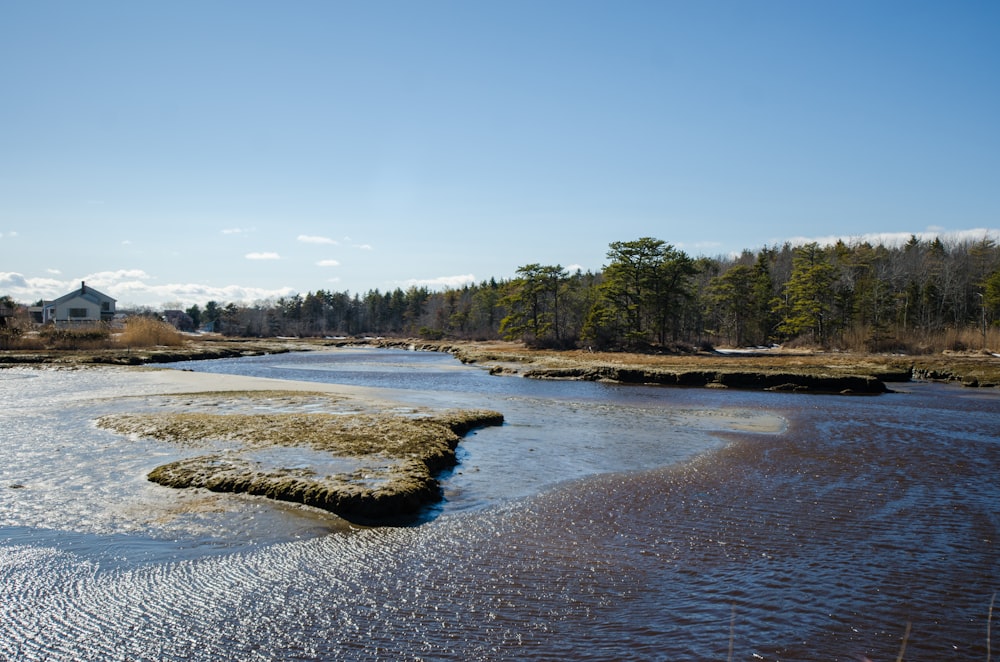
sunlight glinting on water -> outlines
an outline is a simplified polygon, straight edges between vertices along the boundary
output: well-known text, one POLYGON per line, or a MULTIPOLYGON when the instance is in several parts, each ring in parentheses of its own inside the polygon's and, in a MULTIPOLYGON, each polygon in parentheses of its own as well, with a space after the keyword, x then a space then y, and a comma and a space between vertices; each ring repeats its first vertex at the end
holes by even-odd
MULTIPOLYGON (((504 411, 508 424, 479 431, 461 441, 458 466, 443 478, 445 500, 420 527, 359 529, 314 511, 254 499, 170 490, 146 483, 145 471, 187 451, 96 430, 89 422, 100 413, 169 406, 145 382, 116 371, 0 373, 0 394, 11 406, 0 439, 12 460, 0 469, 0 659, 53 660, 478 659, 724 659, 731 637, 740 659, 823 660, 894 659, 904 626, 913 625, 907 650, 917 659, 985 659, 986 608, 1000 578, 994 543, 1000 533, 995 467, 1000 466, 999 399, 942 387, 914 385, 909 394, 858 398, 527 383, 516 378, 470 390, 478 375, 448 367, 463 380, 462 392, 412 390, 411 406, 490 406, 504 411), (772 434, 723 432, 734 420, 764 430, 786 419, 772 434)), ((433 357, 419 356, 416 380, 439 380, 433 357)))

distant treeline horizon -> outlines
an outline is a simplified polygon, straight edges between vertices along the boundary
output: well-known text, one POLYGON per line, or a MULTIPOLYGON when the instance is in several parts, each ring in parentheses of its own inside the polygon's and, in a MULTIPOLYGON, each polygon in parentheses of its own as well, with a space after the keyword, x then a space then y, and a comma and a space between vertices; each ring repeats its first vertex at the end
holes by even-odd
POLYGON ((692 257, 664 241, 649 237, 609 244, 608 262, 599 272, 570 271, 559 265, 527 264, 518 268, 515 277, 435 291, 419 286, 358 294, 323 290, 249 304, 212 301, 189 307, 179 324, 193 329, 206 328, 228 335, 262 337, 287 336, 312 337, 379 335, 465 340, 520 340, 535 347, 652 350, 674 351, 714 345, 753 346, 794 343, 875 351, 916 351, 952 332, 954 346, 974 344, 977 332, 985 343, 1000 317, 1000 247, 988 235, 977 241, 922 240, 913 235, 905 244, 893 247, 869 242, 772 246, 730 257, 692 257))
POLYGON ((649 237, 609 244, 608 262, 600 272, 570 272, 559 265, 526 264, 518 268, 515 277, 435 291, 418 286, 357 294, 321 290, 249 306, 212 302, 186 310, 198 327, 207 322, 224 334, 258 336, 323 336, 402 335, 432 339, 521 340, 533 346, 569 348, 669 349, 680 344, 751 346, 798 341, 819 346, 849 346, 881 351, 953 330, 970 329, 985 333, 995 325, 1000 311, 1000 247, 988 235, 977 241, 920 240, 914 235, 901 247, 867 242, 773 246, 731 257, 695 258, 661 240, 649 237))

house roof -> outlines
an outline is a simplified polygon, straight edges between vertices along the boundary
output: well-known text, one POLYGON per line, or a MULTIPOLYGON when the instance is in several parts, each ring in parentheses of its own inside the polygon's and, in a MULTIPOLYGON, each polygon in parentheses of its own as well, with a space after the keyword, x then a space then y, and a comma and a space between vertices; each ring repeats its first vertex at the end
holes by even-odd
POLYGON ((46 305, 57 305, 78 298, 83 298, 96 303, 101 303, 105 301, 116 302, 115 299, 85 284, 85 282, 81 282, 81 287, 50 302, 46 305))

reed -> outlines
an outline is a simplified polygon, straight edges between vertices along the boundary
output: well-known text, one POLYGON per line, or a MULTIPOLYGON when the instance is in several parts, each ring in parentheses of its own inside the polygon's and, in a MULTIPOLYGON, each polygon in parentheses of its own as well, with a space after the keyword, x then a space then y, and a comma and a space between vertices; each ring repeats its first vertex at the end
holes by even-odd
POLYGON ((106 348, 109 344, 111 335, 107 326, 102 324, 67 327, 59 327, 49 326, 44 328, 39 332, 38 336, 46 347, 54 349, 73 350, 90 350, 106 348))
MULTIPOLYGON (((987 327, 985 335, 981 327, 960 327, 931 331, 916 329, 884 329, 877 332, 871 328, 858 326, 845 331, 832 343, 834 349, 863 353, 901 353, 911 355, 922 355, 939 354, 943 352, 955 352, 1000 351, 1000 327, 994 326, 987 327)), ((803 341, 786 343, 785 347, 809 347, 809 342, 803 341)))
POLYGON ((141 316, 133 316, 126 319, 124 331, 118 337, 117 341, 119 345, 124 345, 131 348, 138 347, 166 346, 175 347, 182 346, 185 342, 184 337, 177 329, 168 323, 151 317, 141 316))

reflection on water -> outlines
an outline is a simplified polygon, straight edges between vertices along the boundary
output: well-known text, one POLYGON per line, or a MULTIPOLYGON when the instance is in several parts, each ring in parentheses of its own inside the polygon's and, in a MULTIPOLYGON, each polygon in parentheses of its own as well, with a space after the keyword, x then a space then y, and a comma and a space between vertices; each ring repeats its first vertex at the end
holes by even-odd
MULTIPOLYGON (((134 382, 115 373, 0 373, 4 419, 0 437, 9 465, 0 467, 0 659, 197 659, 726 659, 731 639, 737 659, 826 660, 895 659, 908 622, 907 659, 986 659, 987 614, 998 577, 1000 398, 996 393, 914 384, 907 393, 868 398, 623 387, 491 377, 441 356, 392 352, 355 355, 397 378, 377 377, 420 406, 489 406, 505 412, 508 425, 479 431, 460 445, 461 463, 447 480, 439 517, 420 527, 334 530, 327 516, 310 511, 202 494, 189 514, 172 519, 162 511, 180 510, 179 492, 145 483, 144 472, 178 450, 116 437, 87 425, 97 413, 135 406, 111 397, 137 391, 134 382), (722 432, 720 412, 738 417, 766 410, 790 423, 780 434, 722 432), (462 384, 427 394, 410 384, 444 379, 447 372, 462 384)), ((309 358, 281 356, 241 362, 260 374, 284 370, 309 358)), ((293 369, 295 373, 357 380, 365 371, 328 368, 293 369)))

